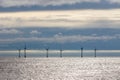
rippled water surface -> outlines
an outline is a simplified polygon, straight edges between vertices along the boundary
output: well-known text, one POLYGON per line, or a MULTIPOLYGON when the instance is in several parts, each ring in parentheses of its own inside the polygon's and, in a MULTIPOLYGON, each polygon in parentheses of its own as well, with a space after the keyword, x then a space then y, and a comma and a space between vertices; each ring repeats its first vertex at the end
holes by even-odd
POLYGON ((25 58, 27 59, 21 58, 0 58, 0 80, 120 80, 120 58, 25 58))

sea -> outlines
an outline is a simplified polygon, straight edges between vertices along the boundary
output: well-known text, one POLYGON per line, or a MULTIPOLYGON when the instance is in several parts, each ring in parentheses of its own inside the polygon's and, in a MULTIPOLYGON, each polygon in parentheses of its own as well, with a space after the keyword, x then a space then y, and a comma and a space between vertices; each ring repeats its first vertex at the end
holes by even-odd
POLYGON ((97 50, 96 53, 96 58, 95 55, 95 51, 93 50, 84 50, 83 53, 83 57, 81 57, 81 50, 62 50, 62 52, 59 50, 48 50, 48 58, 47 55, 47 51, 45 50, 26 50, 26 59, 24 56, 24 50, 19 50, 21 51, 15 50, 3 50, 5 51, 0 51, 0 80, 120 80, 120 50, 97 50), (62 57, 61 55, 62 53, 62 57))
POLYGON ((22 58, 14 57, 0 57, 0 80, 120 80, 120 58, 118 57, 82 57, 83 58, 77 57, 61 57, 63 58, 57 57, 47 57, 49 58, 43 57, 29 57, 25 58, 21 57, 22 58))

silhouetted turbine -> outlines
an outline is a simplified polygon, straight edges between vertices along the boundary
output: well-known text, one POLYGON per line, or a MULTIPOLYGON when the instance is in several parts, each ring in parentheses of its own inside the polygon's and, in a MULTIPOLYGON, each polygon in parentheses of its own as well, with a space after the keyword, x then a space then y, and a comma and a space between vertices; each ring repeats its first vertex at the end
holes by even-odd
POLYGON ((64 50, 60 49, 60 56, 62 59, 62 51, 64 50))
POLYGON ((47 59, 49 57, 49 53, 48 55, 49 48, 46 48, 46 55, 47 59))
POLYGON ((81 57, 83 57, 83 46, 81 49, 81 57))
POLYGON ((19 59, 21 56, 21 49, 18 49, 19 53, 19 59))
POLYGON ((24 52, 24 56, 26 59, 26 48, 27 50, 26 45, 25 43, 24 52))
POLYGON ((93 57, 97 57, 96 53, 97 49, 95 47, 94 52, 95 50, 95 56, 93 57))

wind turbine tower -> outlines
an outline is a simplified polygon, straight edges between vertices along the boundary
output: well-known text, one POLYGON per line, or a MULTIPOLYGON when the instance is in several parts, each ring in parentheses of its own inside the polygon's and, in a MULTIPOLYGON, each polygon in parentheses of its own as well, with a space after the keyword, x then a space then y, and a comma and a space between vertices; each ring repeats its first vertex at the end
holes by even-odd
POLYGON ((21 49, 18 49, 19 53, 19 59, 21 56, 21 49))
POLYGON ((62 51, 64 50, 60 49, 60 56, 62 59, 62 51))
POLYGON ((81 49, 81 59, 83 56, 83 46, 81 49))
POLYGON ((47 59, 49 57, 49 53, 48 55, 49 48, 46 48, 46 55, 47 59))
POLYGON ((25 43, 24 52, 24 56, 26 59, 26 48, 27 50, 26 45, 25 43))
POLYGON ((95 53, 95 57, 97 57, 96 53, 97 49, 96 48, 94 49, 95 53))

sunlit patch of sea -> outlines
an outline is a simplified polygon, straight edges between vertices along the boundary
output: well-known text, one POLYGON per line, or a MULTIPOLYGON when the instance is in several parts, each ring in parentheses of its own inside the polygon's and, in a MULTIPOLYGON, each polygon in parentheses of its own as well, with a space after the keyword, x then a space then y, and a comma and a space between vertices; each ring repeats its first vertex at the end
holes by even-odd
POLYGON ((0 61, 0 80, 120 80, 120 58, 118 57, 114 58, 112 57, 106 57, 90 58, 86 57, 82 58, 76 57, 77 58, 72 57, 68 57, 60 58, 56 57, 52 58, 35 58, 31 57, 27 58, 20 58, 6 57, 2 58, 1 56, 0 61))

